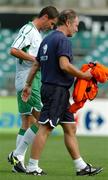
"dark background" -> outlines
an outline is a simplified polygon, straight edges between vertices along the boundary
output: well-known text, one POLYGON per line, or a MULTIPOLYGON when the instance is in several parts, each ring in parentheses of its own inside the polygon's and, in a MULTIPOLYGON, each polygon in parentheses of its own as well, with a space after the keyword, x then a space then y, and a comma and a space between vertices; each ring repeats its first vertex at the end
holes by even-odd
MULTIPOLYGON (((1 28, 7 28, 14 29, 18 29, 23 25, 29 21, 33 19, 33 17, 37 16, 37 14, 27 14, 21 13, 23 14, 13 13, 0 13, 0 24, 1 28)), ((108 21, 108 16, 91 15, 86 15, 86 16, 91 17, 93 21, 97 21, 101 22, 101 30, 104 30, 104 26, 103 25, 105 21, 108 21)), ((80 30, 86 30, 84 23, 85 22, 80 22, 79 29, 80 30)))

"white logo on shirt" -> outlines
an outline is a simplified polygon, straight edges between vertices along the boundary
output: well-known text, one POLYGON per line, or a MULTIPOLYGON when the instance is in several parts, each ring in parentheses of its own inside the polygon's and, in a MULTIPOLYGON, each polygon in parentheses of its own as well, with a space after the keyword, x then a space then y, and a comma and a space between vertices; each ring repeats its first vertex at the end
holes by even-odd
POLYGON ((46 54, 48 47, 46 43, 43 47, 43 54, 46 54))

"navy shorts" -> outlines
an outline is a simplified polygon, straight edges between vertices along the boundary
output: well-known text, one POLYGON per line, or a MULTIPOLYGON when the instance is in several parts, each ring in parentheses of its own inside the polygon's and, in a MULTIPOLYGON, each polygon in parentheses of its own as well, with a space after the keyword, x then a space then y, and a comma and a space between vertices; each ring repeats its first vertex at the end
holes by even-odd
POLYGON ((41 97, 43 105, 40 116, 39 123, 41 124, 45 124, 49 122, 52 128, 53 127, 54 127, 58 125, 58 124, 65 123, 71 123, 75 122, 74 119, 73 114, 68 111, 69 104, 69 100, 70 94, 68 89, 64 87, 52 85, 46 84, 42 84, 41 91, 41 97))

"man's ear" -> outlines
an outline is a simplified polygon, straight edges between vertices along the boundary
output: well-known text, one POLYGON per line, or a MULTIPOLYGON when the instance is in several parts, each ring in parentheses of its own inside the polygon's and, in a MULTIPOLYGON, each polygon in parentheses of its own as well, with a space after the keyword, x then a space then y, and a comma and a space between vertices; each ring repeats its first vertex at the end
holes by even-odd
POLYGON ((65 26, 69 26, 70 22, 68 19, 65 24, 67 25, 65 26))
POLYGON ((43 17, 43 19, 48 19, 48 15, 46 13, 43 17))

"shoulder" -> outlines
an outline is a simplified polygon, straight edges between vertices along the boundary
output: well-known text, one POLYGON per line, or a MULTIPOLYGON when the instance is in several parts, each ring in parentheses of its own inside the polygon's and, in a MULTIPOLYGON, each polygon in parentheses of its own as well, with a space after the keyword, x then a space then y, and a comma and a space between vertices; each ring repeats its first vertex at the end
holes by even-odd
POLYGON ((56 31, 56 35, 55 35, 58 42, 60 43, 64 42, 63 43, 67 42, 66 43, 70 42, 69 41, 67 37, 68 36, 63 35, 65 34, 59 31, 56 31))
POLYGON ((48 36, 47 40, 52 40, 54 42, 52 43, 57 43, 67 38, 65 36, 62 32, 56 30, 54 31, 48 36))
POLYGON ((20 33, 24 33, 22 34, 26 35, 33 32, 34 31, 34 27, 29 23, 25 24, 20 30, 20 33))

